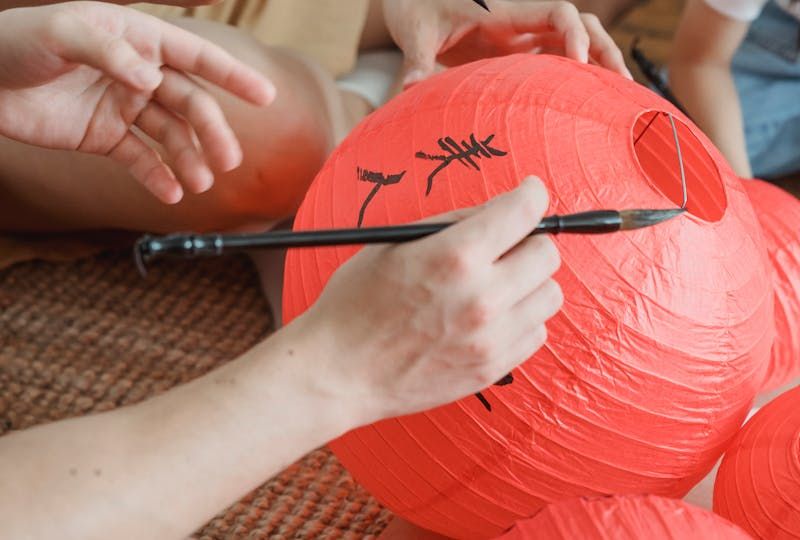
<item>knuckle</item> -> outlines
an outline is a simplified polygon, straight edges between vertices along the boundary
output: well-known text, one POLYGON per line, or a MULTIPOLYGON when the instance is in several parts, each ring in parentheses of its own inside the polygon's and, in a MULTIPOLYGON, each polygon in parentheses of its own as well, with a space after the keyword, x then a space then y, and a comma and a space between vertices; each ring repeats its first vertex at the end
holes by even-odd
POLYGON ((373 249, 368 251, 365 248, 364 252, 372 254, 374 258, 373 266, 377 273, 383 275, 391 275, 399 273, 402 274, 406 272, 408 266, 407 262, 413 258, 413 253, 405 250, 405 246, 397 246, 397 249, 373 249))
POLYGON ((460 327, 468 331, 476 331, 486 326, 491 318, 491 308, 489 304, 484 298, 476 297, 467 302, 462 311, 459 318, 460 327))
POLYGON ((462 279, 469 274, 469 258, 465 250, 454 247, 448 247, 430 257, 429 262, 429 271, 431 275, 440 277, 445 281, 449 281, 455 279, 462 279))
POLYGON ((554 313, 558 311, 563 306, 564 298, 563 292, 559 284, 555 280, 549 279, 543 286, 543 293, 545 301, 550 308, 550 311, 554 313))
POLYGON ((197 88, 196 88, 187 93, 186 97, 187 107, 190 110, 195 114, 199 116, 205 116, 206 113, 214 109, 217 105, 215 100, 209 95, 203 91, 197 88))
POLYGON ((43 28, 43 37, 52 41, 59 42, 62 37, 71 33, 74 29, 75 19, 73 14, 63 9, 56 9, 45 22, 43 28))
POLYGON ((489 368, 488 364, 491 356, 490 353, 490 347, 483 341, 477 340, 468 344, 466 348, 466 353, 476 367, 476 371, 479 373, 489 368))
POLYGON ((104 62, 108 65, 116 64, 124 60, 128 50, 125 43, 121 39, 115 38, 109 38, 102 46, 101 54, 104 62))

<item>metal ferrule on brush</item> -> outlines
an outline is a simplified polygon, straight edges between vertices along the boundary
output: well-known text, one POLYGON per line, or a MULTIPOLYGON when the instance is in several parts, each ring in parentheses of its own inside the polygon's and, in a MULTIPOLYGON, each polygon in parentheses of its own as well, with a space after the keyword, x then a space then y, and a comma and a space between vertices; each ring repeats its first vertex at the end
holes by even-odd
POLYGON ((564 232, 590 234, 601 234, 620 230, 623 222, 620 212, 611 210, 600 210, 560 216, 558 215, 545 217, 540 223, 537 228, 537 232, 556 234, 564 232))

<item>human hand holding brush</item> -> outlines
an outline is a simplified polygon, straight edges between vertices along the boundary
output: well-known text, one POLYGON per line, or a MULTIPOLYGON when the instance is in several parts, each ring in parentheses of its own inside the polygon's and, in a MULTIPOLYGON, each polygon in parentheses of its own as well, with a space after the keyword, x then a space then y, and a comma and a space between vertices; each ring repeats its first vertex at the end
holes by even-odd
POLYGON ((532 179, 481 207, 444 216, 458 222, 438 234, 408 243, 366 247, 339 268, 311 309, 240 357, 199 378, 140 403, 106 412, 17 431, 0 440, 0 521, 8 538, 185 538, 220 511, 311 450, 363 424, 448 403, 491 385, 536 351, 545 341, 544 323, 561 307, 561 291, 551 278, 560 263, 557 250, 545 235, 529 237, 549 203, 543 183, 532 179))
POLYGON ((559 253, 549 236, 529 236, 548 207, 548 195, 540 180, 530 177, 519 188, 496 198, 481 207, 458 211, 434 219, 458 221, 443 232, 409 243, 366 247, 336 271, 318 301, 303 318, 316 328, 326 328, 330 341, 331 361, 315 362, 314 369, 321 370, 333 388, 341 389, 343 402, 353 401, 361 424, 431 408, 479 391, 495 383, 544 344, 546 337, 545 322, 561 308, 561 288, 550 278, 560 265, 559 253))

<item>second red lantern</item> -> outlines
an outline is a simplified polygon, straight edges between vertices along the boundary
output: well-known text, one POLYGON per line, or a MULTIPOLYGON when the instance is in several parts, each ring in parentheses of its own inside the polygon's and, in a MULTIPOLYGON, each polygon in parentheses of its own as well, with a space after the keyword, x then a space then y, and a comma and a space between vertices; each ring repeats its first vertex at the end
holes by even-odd
POLYGON ((763 386, 763 390, 772 390, 788 383, 800 376, 800 200, 778 187, 763 181, 754 179, 743 182, 763 229, 772 270, 771 274, 774 281, 776 337, 771 354, 771 358, 763 386))

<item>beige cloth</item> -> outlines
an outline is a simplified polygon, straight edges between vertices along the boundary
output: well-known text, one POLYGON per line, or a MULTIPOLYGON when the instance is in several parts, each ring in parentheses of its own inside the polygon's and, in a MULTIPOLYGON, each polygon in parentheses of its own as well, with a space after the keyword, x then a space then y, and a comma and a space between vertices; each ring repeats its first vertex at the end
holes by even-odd
POLYGON ((336 76, 349 72, 355 64, 362 31, 367 17, 370 0, 226 0, 216 5, 188 8, 146 4, 138 4, 136 8, 165 19, 184 16, 214 21, 234 26, 252 35, 266 45, 290 48, 302 53, 315 60, 336 76))
MULTIPOLYGON (((163 18, 192 17, 233 25, 254 36, 264 44, 289 48, 302 53, 315 60, 335 77, 351 71, 356 62, 359 43, 368 12, 370 0, 227 0, 215 5, 191 8, 158 5, 140 4, 134 7, 143 11, 163 18)), ((88 255, 109 244, 106 236, 86 238, 69 235, 22 236, 0 235, 0 269, 22 261, 35 259, 54 260, 68 260, 88 255)))

